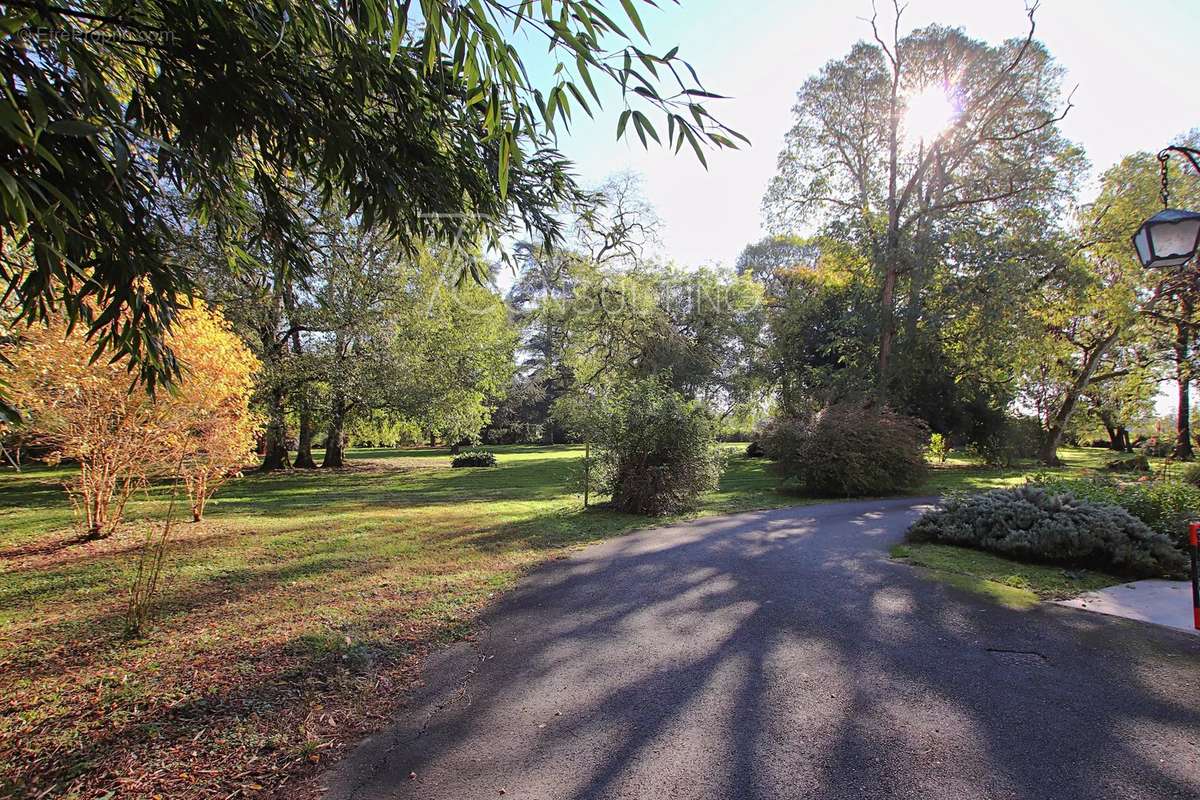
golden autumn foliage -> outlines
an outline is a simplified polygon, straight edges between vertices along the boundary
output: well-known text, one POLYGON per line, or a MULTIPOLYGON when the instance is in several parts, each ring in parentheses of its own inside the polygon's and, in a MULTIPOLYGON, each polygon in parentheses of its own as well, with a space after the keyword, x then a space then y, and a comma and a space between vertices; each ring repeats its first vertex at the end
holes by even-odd
POLYGON ((193 520, 200 521, 208 498, 253 456, 254 436, 262 421, 249 410, 254 375, 260 366, 258 360, 232 332, 220 314, 201 307, 185 315, 176 350, 183 366, 185 377, 168 402, 179 411, 171 416, 181 427, 173 432, 171 455, 179 458, 180 474, 187 488, 193 520))
POLYGON ((218 313, 199 302, 181 316, 170 339, 184 369, 181 383, 152 397, 133 382, 124 362, 91 361, 94 348, 79 330, 71 330, 63 320, 19 330, 19 341, 3 350, 13 367, 6 372, 12 401, 25 417, 25 424, 42 444, 51 448, 51 460, 77 460, 81 473, 67 486, 89 536, 104 537, 120 522, 126 499, 151 477, 178 475, 188 488, 194 519, 200 519, 206 501, 230 473, 235 472, 250 457, 256 421, 248 408, 253 374, 259 364, 218 313))

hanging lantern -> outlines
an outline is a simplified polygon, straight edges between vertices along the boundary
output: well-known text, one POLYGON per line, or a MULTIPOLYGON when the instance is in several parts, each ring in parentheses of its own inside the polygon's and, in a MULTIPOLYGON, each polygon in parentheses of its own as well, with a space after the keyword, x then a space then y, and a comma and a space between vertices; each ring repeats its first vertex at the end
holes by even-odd
POLYGON ((1200 243, 1200 213, 1177 209, 1164 209, 1144 222, 1132 238, 1139 259, 1143 266, 1149 268, 1171 267, 1183 265, 1193 258, 1200 243))

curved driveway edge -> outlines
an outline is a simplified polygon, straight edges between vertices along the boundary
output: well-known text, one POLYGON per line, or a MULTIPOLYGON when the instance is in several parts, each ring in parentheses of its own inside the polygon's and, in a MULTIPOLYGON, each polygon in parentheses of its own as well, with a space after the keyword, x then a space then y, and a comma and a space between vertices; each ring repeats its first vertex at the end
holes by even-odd
POLYGON ((426 662, 423 687, 390 729, 368 740, 324 777, 328 800, 516 798, 919 798, 1194 798, 1200 796, 1200 639, 1186 634, 1046 604, 1027 612, 1010 610, 931 580, 886 555, 908 525, 934 499, 901 498, 797 507, 709 518, 634 533, 597 544, 535 570, 485 615, 479 638, 447 649, 426 662))

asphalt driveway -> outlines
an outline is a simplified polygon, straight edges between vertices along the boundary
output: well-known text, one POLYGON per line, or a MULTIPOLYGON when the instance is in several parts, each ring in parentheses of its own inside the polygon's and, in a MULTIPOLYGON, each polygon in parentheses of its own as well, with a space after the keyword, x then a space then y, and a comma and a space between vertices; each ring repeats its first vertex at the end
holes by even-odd
POLYGON ((431 659, 424 673, 426 684, 404 715, 325 776, 330 800, 393 798, 627 798, 685 800, 689 798, 1031 798, 1200 798, 1200 637, 1050 604, 1027 612, 1012 611, 927 579, 886 556, 923 503, 898 498, 755 512, 650 530, 602 543, 537 570, 490 612, 478 641, 455 646, 431 659))

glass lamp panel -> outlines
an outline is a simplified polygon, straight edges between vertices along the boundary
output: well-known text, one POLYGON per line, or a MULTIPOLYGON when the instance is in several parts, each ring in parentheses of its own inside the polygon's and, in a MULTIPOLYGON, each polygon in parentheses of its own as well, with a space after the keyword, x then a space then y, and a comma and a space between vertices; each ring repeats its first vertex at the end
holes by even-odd
POLYGON ((1151 266, 1160 268, 1167 267, 1171 267, 1183 265, 1189 261, 1191 257, 1190 255, 1184 255, 1175 257, 1161 258, 1156 259, 1151 266))
POLYGON ((1143 266, 1149 266, 1153 256, 1150 248, 1148 232, 1148 226, 1144 224, 1139 229, 1133 238, 1133 243, 1137 252, 1139 259, 1143 266))
MULTIPOLYGON (((1175 256, 1185 256, 1185 261, 1194 253, 1200 228, 1200 219, 1186 219, 1176 222, 1162 222, 1149 225, 1149 233, 1156 263, 1166 265, 1165 260, 1175 256)), ((1181 261, 1176 261, 1172 259, 1173 263, 1184 263, 1181 261)))

